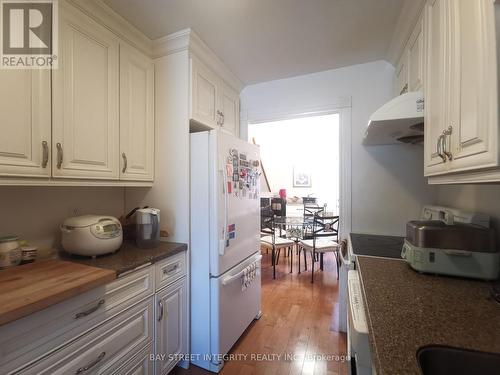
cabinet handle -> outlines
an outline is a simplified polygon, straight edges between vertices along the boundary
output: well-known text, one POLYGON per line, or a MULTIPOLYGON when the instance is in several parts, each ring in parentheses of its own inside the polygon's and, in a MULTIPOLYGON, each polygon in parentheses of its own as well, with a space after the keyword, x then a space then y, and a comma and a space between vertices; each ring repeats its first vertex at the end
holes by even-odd
POLYGON ((159 309, 160 313, 159 311, 158 321, 161 321, 163 317, 164 312, 164 308, 163 304, 161 300, 158 301, 159 309))
POLYGON ((446 162, 446 159, 443 154, 441 150, 442 150, 442 143, 443 135, 441 135, 438 137, 437 144, 437 153, 439 157, 444 161, 442 162, 446 162))
POLYGON ((57 168, 60 170, 63 162, 63 149, 61 143, 57 143, 56 145, 57 151, 57 168))
POLYGON ((222 126, 225 122, 225 117, 223 113, 221 111, 221 124, 222 126))
POLYGON ((78 313, 75 315, 75 319, 78 319, 89 315, 98 310, 100 306, 104 304, 106 300, 102 299, 98 301, 97 305, 94 306, 85 311, 78 313))
POLYGON ((122 153, 123 162, 124 164, 123 163, 122 173, 125 173, 127 169, 128 163, 127 157, 125 153, 122 153))
POLYGON ((96 365, 102 360, 103 360, 106 354, 106 352, 101 352, 97 358, 92 362, 86 366, 78 368, 75 374, 80 374, 86 372, 96 365))
POLYGON ((48 164, 49 154, 48 145, 47 141, 43 141, 42 144, 43 155, 42 158, 42 168, 46 168, 48 164))
POLYGON ((166 275, 167 275, 174 272, 175 271, 179 268, 179 263, 176 263, 176 264, 168 268, 163 269, 163 274, 166 275))
POLYGON ((450 161, 454 158, 450 150, 449 151, 447 145, 449 145, 451 149, 451 142, 452 126, 449 126, 448 129, 444 130, 443 133, 443 153, 450 161))

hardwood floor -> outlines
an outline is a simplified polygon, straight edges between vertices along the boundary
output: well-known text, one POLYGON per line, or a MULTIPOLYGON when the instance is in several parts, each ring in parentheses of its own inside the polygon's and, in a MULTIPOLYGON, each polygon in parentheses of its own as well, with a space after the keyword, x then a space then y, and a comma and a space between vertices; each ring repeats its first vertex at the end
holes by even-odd
MULTIPOLYGON (((293 274, 289 273, 289 258, 280 257, 276 279, 272 280, 272 268, 270 264, 270 256, 263 251, 262 268, 262 318, 252 323, 231 350, 231 354, 240 354, 243 359, 228 361, 221 372, 222 375, 243 374, 316 374, 337 374, 346 375, 349 362, 344 360, 346 353, 346 334, 338 332, 338 286, 334 256, 330 254, 325 255, 324 271, 319 271, 319 261, 315 267, 315 277, 314 284, 310 284, 310 258, 308 258, 308 270, 298 274, 295 253, 293 274)), ((192 365, 188 370, 177 368, 171 374, 209 374, 211 373, 192 365)))

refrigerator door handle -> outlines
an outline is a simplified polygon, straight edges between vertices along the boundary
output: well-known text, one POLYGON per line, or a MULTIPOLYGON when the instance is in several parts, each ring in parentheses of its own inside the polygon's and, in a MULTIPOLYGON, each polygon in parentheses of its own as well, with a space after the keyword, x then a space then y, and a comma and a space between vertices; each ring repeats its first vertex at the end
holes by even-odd
MULTIPOLYGON (((228 276, 228 277, 222 280, 222 285, 225 285, 223 286, 230 284, 243 276, 244 272, 244 270, 241 271, 237 273, 238 274, 228 276)), ((259 255, 255 260, 255 262, 254 263, 259 261, 262 259, 262 255, 259 255)), ((259 265, 257 265, 257 270, 259 270, 261 268, 259 263, 259 265)))
POLYGON ((228 181, 225 165, 221 165, 221 169, 223 180, 223 185, 222 190, 224 197, 224 214, 223 212, 224 218, 223 223, 222 238, 219 245, 219 253, 221 256, 224 255, 225 251, 227 237, 228 215, 228 202, 227 179, 228 181))

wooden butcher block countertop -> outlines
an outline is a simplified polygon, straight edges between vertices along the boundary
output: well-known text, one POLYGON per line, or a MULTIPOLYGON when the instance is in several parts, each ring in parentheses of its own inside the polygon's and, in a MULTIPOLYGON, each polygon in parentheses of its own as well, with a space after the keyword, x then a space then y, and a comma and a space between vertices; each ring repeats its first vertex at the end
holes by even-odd
POLYGON ((0 325, 23 317, 74 296, 109 282, 117 278, 114 270, 106 269, 60 260, 47 260, 6 269, 0 272, 0 325))

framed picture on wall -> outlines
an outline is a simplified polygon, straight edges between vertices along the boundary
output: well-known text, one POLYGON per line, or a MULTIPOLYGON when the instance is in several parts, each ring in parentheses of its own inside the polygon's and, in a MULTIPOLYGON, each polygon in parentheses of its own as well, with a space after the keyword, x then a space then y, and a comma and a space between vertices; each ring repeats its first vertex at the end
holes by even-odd
POLYGON ((302 168, 294 167, 293 170, 293 187, 305 187, 309 188, 312 187, 311 175, 310 171, 307 170, 302 168))

